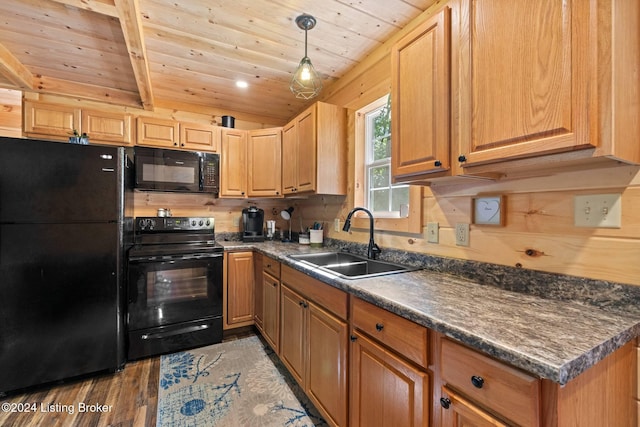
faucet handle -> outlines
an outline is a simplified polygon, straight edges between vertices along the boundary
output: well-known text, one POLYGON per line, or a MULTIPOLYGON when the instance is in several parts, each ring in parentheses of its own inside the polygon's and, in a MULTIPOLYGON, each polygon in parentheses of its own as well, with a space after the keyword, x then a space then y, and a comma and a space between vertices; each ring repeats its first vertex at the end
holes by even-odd
POLYGON ((379 246, 375 243, 372 244, 369 256, 370 259, 376 259, 377 255, 381 253, 382 251, 379 246))

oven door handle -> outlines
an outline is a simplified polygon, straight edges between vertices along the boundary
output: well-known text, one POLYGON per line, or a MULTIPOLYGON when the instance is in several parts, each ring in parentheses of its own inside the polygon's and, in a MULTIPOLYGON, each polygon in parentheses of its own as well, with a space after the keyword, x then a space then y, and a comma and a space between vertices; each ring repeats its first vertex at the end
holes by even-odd
POLYGON ((193 260, 198 260, 219 258, 223 257, 223 253, 199 253, 195 254, 175 255, 144 256, 144 257, 129 256, 129 262, 135 263, 138 262, 163 262, 170 261, 193 260))
POLYGON ((190 260, 209 259, 223 257, 223 253, 200 253, 196 254, 192 254, 184 255, 176 257, 176 259, 185 260, 190 260))

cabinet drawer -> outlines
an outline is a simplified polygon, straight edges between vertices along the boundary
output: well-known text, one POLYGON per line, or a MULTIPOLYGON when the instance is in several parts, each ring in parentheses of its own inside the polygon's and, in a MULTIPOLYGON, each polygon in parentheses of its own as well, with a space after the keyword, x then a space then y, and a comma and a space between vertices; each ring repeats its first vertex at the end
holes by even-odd
POLYGON ((267 272, 274 277, 278 279, 280 278, 280 266, 281 266, 280 262, 279 262, 272 258, 267 256, 264 256, 263 261, 263 271, 267 272))
POLYGON ((421 366, 426 368, 428 360, 427 354, 428 344, 426 328, 383 309, 359 299, 352 298, 352 320, 353 326, 366 333, 405 357, 421 366))
POLYGON ((319 305, 336 315, 342 319, 347 319, 348 297, 347 293, 308 276, 301 272, 284 265, 281 270, 281 282, 310 300, 315 302, 319 305))
POLYGON ((458 390, 471 399, 513 422, 523 426, 539 426, 539 417, 540 381, 534 377, 452 341, 443 338, 441 350, 441 375, 444 382, 449 386, 458 390))

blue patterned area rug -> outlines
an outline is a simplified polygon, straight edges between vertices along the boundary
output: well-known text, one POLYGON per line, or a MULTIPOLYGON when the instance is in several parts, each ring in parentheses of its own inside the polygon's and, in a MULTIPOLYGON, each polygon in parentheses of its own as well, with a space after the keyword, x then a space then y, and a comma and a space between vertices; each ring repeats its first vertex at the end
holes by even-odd
POLYGON ((157 426, 183 426, 252 427, 267 426, 306 427, 327 425, 273 352, 258 336, 250 336, 228 342, 163 356, 161 357, 157 426))

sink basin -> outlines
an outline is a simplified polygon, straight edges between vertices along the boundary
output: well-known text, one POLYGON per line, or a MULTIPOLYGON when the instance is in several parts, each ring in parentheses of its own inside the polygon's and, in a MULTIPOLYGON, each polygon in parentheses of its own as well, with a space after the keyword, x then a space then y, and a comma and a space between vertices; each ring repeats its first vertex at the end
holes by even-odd
POLYGON ((372 260, 364 257, 343 252, 326 252, 321 253, 289 255, 289 258, 305 263, 319 269, 344 278, 351 279, 358 279, 417 270, 417 268, 376 260, 372 260))

